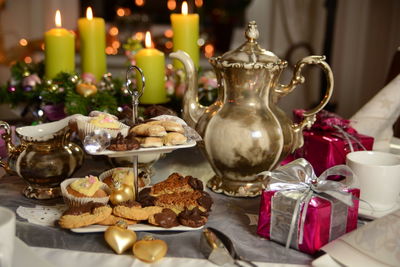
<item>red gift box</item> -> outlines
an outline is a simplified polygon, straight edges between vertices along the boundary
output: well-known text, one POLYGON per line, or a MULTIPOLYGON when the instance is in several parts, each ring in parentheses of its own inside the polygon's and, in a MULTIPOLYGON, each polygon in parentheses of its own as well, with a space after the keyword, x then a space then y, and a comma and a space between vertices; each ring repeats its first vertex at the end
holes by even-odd
MULTIPOLYGON (((351 152, 352 147, 354 151, 363 150, 372 150, 374 141, 373 137, 368 136, 357 133, 357 131, 349 125, 349 121, 342 118, 333 113, 323 110, 317 114, 316 121, 311 128, 311 129, 303 131, 304 141, 304 145, 291 155, 292 158, 304 158, 311 163, 317 176, 320 175, 325 170, 336 165, 345 164, 346 160, 346 155, 351 152)), ((295 110, 294 113, 296 119, 301 120, 304 111, 300 110, 295 110)), ((329 178, 335 180, 339 178, 339 176, 329 178)))
MULTIPOLYGON (((259 215, 257 234, 261 236, 309 254, 313 254, 326 244, 344 234, 357 228, 357 222, 360 190, 355 188, 349 188, 338 182, 325 180, 328 172, 317 178, 308 162, 303 159, 298 159, 271 172, 265 172, 271 177, 280 181, 286 180, 286 183, 272 183, 262 194, 259 215), (303 181, 300 180, 305 177, 303 181)), ((348 180, 353 178, 345 172, 353 173, 348 167, 344 165, 329 169, 329 173, 347 176, 348 180)))
MULTIPOLYGON (((357 228, 358 206, 358 199, 353 200, 355 206, 347 208, 347 218, 344 217, 339 220, 336 218, 335 226, 332 222, 332 203, 328 200, 315 195, 309 203, 304 227, 304 236, 302 244, 298 244, 298 238, 293 240, 292 244, 297 242, 297 248, 296 244, 291 246, 301 251, 309 254, 313 254, 316 252, 323 246, 343 234, 351 231, 357 228), (346 226, 340 233, 334 236, 330 236, 331 228, 340 227, 340 225, 346 226)), ((267 239, 271 239, 271 209, 272 197, 278 192, 266 190, 262 193, 257 234, 267 239)), ((349 189, 349 192, 354 196, 358 198, 360 193, 359 189, 349 189)), ((280 240, 274 240, 284 245, 287 236, 280 240)), ((295 233, 298 237, 299 231, 295 233)), ((287 235, 289 231, 285 231, 287 235)), ((300 227, 297 224, 297 229, 300 227)))

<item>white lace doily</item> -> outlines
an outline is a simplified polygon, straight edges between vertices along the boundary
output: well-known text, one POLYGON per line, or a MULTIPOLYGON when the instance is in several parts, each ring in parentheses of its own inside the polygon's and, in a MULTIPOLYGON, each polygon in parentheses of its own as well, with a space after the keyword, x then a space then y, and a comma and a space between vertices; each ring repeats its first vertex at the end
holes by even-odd
POLYGON ((19 206, 16 211, 19 216, 27 220, 31 223, 40 225, 45 226, 55 226, 55 221, 59 219, 62 214, 66 209, 66 206, 63 204, 57 204, 59 205, 49 206, 37 205, 34 207, 27 207, 19 206))

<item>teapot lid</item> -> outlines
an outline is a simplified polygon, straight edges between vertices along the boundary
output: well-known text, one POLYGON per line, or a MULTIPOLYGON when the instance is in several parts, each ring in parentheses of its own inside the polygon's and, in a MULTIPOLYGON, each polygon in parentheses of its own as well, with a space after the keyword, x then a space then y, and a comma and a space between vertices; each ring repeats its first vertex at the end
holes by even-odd
POLYGON ((257 40, 259 36, 259 32, 255 21, 250 21, 245 32, 246 42, 236 49, 225 53, 221 56, 215 57, 210 58, 210 63, 219 67, 228 67, 250 69, 258 69, 262 68, 271 69, 278 69, 283 68, 287 66, 287 62, 278 58, 273 52, 265 50, 258 45, 257 40))

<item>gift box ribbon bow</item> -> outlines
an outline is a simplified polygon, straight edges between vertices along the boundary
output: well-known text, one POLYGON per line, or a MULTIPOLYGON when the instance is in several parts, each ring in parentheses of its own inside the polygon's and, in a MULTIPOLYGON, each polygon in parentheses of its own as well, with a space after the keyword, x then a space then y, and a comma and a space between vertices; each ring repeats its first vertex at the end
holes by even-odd
MULTIPOLYGON (((331 132, 338 137, 345 140, 349 146, 351 152, 355 151, 353 147, 353 142, 360 146, 364 150, 368 150, 364 146, 356 136, 358 132, 350 126, 350 121, 343 118, 334 113, 322 110, 316 114, 316 120, 310 129, 320 131, 331 132)), ((295 116, 299 119, 303 117, 304 110, 298 109, 293 111, 295 116)))
POLYGON ((318 177, 316 175, 311 164, 303 158, 300 158, 280 167, 273 171, 265 171, 259 174, 260 175, 268 176, 278 182, 272 182, 268 185, 267 190, 280 191, 295 191, 302 192, 301 196, 297 199, 290 226, 289 234, 286 241, 286 248, 290 247, 293 232, 298 222, 302 204, 303 204, 303 211, 301 215, 299 227, 299 244, 303 244, 304 229, 304 225, 306 217, 308 205, 314 195, 319 195, 324 193, 336 199, 350 207, 353 207, 353 195, 343 190, 357 182, 356 177, 350 168, 345 165, 338 165, 328 169, 325 171, 318 177), (327 177, 332 175, 340 175, 346 177, 346 182, 344 183, 327 180, 327 177))

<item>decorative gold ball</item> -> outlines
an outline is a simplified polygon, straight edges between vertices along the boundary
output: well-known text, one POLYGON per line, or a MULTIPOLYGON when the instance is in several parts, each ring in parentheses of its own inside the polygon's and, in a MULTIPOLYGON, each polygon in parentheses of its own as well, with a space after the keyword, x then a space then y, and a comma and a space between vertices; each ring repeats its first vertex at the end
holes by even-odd
POLYGON ((74 83, 75 83, 78 81, 79 77, 76 75, 74 75, 70 77, 70 81, 74 83))
POLYGON ((165 256, 167 252, 168 248, 168 246, 166 242, 162 240, 156 239, 155 239, 151 236, 146 236, 141 240, 136 242, 133 246, 133 253, 135 257, 145 262, 151 263, 159 260, 165 256))
POLYGON ((53 83, 50 87, 50 91, 54 92, 57 91, 58 87, 58 85, 54 84, 53 83))
POLYGON ((94 95, 97 93, 97 87, 95 85, 91 84, 83 83, 81 83, 76 86, 76 92, 82 96, 87 97, 94 95))
POLYGON ((114 184, 114 186, 110 195, 110 200, 112 204, 116 205, 120 203, 125 202, 130 200, 134 200, 134 192, 131 186, 124 184, 117 184, 119 185, 114 184))

